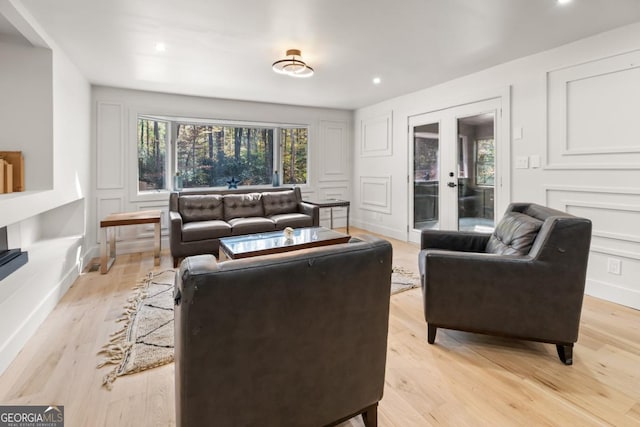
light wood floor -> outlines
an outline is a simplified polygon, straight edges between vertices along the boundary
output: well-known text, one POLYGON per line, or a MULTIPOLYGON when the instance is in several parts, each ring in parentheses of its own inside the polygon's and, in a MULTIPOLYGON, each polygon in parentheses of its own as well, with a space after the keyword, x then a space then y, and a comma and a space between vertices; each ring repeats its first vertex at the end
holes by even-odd
MULTIPOLYGON (((495 426, 550 425, 565 426, 640 425, 640 312, 590 297, 585 298, 579 342, 575 345, 573 366, 564 366, 558 359, 553 345, 510 340, 439 329, 435 345, 427 344, 420 288, 392 296, 385 394, 379 408, 379 425, 383 427, 442 426, 495 426)), ((95 369, 101 357, 95 354, 117 327, 114 321, 120 314, 133 284, 147 272, 171 267, 170 256, 164 252, 161 267, 153 267, 153 257, 150 253, 119 256, 109 274, 85 273, 78 279, 0 379, 0 404, 59 404, 65 406, 66 426, 175 426, 173 364, 117 379, 111 392, 101 387, 101 380, 109 368, 95 369)), ((394 264, 417 272, 417 246, 392 240, 394 247, 394 264)), ((362 426, 360 420, 352 420, 345 426, 362 426)))

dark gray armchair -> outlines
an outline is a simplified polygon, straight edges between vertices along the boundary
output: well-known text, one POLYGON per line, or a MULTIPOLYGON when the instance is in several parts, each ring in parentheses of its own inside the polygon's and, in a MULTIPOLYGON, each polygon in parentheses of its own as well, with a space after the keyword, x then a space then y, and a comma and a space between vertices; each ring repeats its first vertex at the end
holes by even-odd
POLYGON ((176 281, 175 330, 176 418, 178 427, 211 425, 268 427, 325 426, 362 414, 367 427, 377 426, 377 405, 383 394, 387 343, 392 251, 389 241, 363 235, 347 243, 266 256, 219 262, 211 255, 190 256, 182 262, 176 281))
POLYGON ((587 263, 591 236, 591 221, 536 204, 514 203, 509 206, 505 215, 492 234, 438 231, 422 231, 419 259, 423 293, 425 318, 428 325, 428 342, 434 344, 437 328, 443 328, 510 337, 556 344, 559 357, 567 365, 572 364, 573 346, 577 340, 585 285, 587 263))

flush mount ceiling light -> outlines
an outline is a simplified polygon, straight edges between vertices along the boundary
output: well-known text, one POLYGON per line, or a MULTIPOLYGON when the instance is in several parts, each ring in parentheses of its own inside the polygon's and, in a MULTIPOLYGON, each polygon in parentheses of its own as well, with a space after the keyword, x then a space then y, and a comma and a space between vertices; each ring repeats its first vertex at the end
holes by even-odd
POLYGON ((314 70, 303 61, 301 55, 301 51, 297 49, 289 49, 286 53, 286 58, 277 61, 272 64, 272 68, 275 72, 295 77, 309 77, 314 74, 314 70))

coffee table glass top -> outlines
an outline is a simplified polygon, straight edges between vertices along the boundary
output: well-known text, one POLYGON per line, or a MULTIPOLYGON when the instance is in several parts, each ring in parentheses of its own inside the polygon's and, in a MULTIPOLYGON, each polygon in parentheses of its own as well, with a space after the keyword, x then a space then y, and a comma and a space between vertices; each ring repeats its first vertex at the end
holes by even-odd
POLYGON ((287 239, 284 234, 284 231, 278 231, 246 235, 222 238, 220 240, 220 247, 224 254, 230 258, 235 259, 267 254, 285 252, 294 250, 340 243, 345 243, 349 241, 350 237, 349 235, 331 230, 323 227, 294 228, 292 239, 287 239))

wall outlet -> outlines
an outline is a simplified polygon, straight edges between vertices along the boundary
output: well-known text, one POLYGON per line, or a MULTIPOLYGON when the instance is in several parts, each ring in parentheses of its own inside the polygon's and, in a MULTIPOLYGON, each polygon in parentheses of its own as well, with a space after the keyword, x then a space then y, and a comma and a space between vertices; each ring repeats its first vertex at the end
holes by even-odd
POLYGON ((620 275, 621 273, 621 260, 614 258, 608 258, 607 267, 607 272, 611 274, 620 275))

